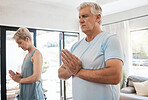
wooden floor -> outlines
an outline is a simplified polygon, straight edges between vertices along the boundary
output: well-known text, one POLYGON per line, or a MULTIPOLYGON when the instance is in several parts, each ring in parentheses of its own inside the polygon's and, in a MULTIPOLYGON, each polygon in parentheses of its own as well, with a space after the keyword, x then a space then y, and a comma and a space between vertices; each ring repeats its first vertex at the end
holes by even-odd
POLYGON ((7 92, 7 100, 17 100, 16 97, 17 93, 16 95, 16 91, 20 88, 15 88, 11 89, 8 89, 7 92))
POLYGON ((8 97, 7 95, 7 100, 19 100, 14 96, 9 97, 11 96, 8 97))

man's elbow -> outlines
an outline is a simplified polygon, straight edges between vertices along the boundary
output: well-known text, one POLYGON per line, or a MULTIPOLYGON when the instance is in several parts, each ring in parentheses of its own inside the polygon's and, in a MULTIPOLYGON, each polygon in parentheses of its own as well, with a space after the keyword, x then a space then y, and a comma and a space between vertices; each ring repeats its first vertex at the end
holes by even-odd
POLYGON ((121 81, 117 80, 112 84, 115 85, 116 85, 120 83, 120 82, 121 81))
POLYGON ((115 78, 115 80, 113 84, 116 85, 120 83, 122 75, 121 77, 121 75, 117 75, 115 78))
POLYGON ((67 77, 64 75, 60 73, 58 73, 58 76, 60 80, 66 80, 70 77, 67 77))
POLYGON ((60 69, 58 71, 58 78, 61 79, 62 79, 62 75, 60 69))
POLYGON ((63 77, 59 77, 60 80, 66 80, 69 79, 64 77, 63 79, 63 77))
POLYGON ((59 79, 62 80, 66 80, 70 78, 71 76, 65 74, 59 71, 58 74, 59 79))
POLYGON ((59 72, 58 75, 58 77, 61 81, 62 79, 63 81, 62 76, 59 72))

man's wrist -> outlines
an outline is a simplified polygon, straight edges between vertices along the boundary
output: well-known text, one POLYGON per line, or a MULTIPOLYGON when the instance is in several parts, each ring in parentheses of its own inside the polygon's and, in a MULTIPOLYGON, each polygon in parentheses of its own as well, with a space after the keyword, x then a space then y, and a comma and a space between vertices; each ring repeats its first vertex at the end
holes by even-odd
POLYGON ((83 69, 81 68, 73 75, 78 76, 79 72, 83 69))

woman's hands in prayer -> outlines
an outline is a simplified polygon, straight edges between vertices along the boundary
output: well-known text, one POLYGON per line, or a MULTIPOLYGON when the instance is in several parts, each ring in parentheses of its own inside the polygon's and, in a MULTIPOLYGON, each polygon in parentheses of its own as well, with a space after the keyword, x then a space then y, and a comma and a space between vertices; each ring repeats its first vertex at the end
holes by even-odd
POLYGON ((15 74, 12 70, 9 70, 9 74, 11 74, 9 76, 16 82, 20 83, 21 77, 21 73, 16 72, 15 74))
POLYGON ((63 63, 65 66, 64 67, 74 75, 76 75, 82 68, 82 63, 79 59, 79 58, 69 52, 68 50, 64 49, 62 51, 61 49, 61 54, 63 63))

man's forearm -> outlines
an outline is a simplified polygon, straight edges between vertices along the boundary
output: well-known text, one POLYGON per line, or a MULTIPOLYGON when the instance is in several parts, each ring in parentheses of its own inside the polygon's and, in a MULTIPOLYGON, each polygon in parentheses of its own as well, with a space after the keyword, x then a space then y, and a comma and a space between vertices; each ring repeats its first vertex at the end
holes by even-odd
POLYGON ((78 72, 76 76, 85 80, 97 83, 106 84, 111 84, 115 85, 119 83, 121 81, 122 73, 122 61, 119 59, 110 59, 106 61, 106 67, 101 69, 94 70, 82 69, 78 72))
POLYGON ((95 70, 81 69, 80 71, 76 76, 85 80, 97 83, 106 84, 114 84, 114 85, 119 83, 121 79, 121 74, 118 72, 119 73, 115 72, 110 72, 110 69, 106 68, 102 68, 104 69, 95 70))

